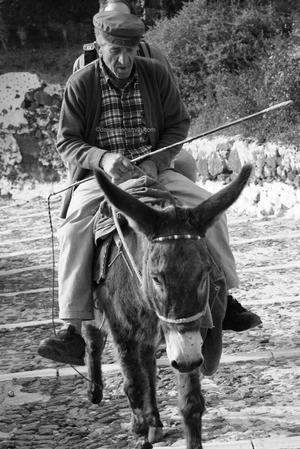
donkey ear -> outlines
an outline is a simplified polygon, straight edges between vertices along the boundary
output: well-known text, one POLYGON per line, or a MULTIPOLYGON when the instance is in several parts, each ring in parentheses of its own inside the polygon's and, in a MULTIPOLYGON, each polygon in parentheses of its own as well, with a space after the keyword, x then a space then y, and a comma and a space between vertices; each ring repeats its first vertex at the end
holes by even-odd
POLYGON ((227 186, 206 200, 198 206, 192 209, 191 212, 197 223, 197 227, 200 228, 203 233, 209 228, 218 217, 222 213, 234 203, 238 198, 246 184, 250 176, 252 169, 252 165, 246 164, 242 169, 238 177, 227 186))
POLYGON ((148 206, 114 184, 109 179, 109 178, 104 171, 100 169, 94 172, 96 178, 106 197, 111 204, 135 223, 144 234, 149 235, 154 234, 156 228, 159 224, 161 220, 161 214, 159 211, 148 206))

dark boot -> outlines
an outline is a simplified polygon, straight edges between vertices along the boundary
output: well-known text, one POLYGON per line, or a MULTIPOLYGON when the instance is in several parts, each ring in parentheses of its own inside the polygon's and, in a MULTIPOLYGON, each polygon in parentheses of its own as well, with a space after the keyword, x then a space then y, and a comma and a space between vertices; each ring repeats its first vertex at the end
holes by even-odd
POLYGON ((47 338, 41 341, 38 350, 38 354, 41 356, 54 361, 57 362, 74 364, 75 365, 84 365, 85 347, 85 343, 84 339, 80 335, 75 332, 75 328, 71 325, 70 326, 59 331, 55 337, 47 338))
POLYGON ((235 299, 230 295, 228 295, 228 302, 225 317, 223 321, 223 327, 222 325, 223 330, 232 330, 238 332, 244 331, 255 327, 262 323, 260 317, 254 313, 246 309, 235 299))

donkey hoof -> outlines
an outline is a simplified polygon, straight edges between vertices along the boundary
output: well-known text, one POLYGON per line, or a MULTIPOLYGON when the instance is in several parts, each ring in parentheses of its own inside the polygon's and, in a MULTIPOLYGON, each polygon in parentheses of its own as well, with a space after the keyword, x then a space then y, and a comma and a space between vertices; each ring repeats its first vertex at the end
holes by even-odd
POLYGON ((147 441, 143 443, 142 444, 138 449, 153 449, 153 447, 151 443, 147 441))
POLYGON ((163 432, 162 427, 156 427, 150 426, 148 432, 148 440, 150 443, 154 443, 162 440, 163 436, 163 432))
POLYGON ((132 432, 133 432, 138 435, 147 435, 149 426, 146 420, 143 412, 142 409, 136 408, 138 409, 134 409, 132 416, 131 425, 132 432))
POLYGON ((91 403, 96 404, 100 404, 102 400, 103 396, 103 392, 102 389, 96 388, 97 389, 92 389, 88 391, 88 399, 89 399, 91 403))
POLYGON ((133 423, 132 421, 131 428, 132 432, 133 432, 138 435, 143 435, 143 436, 147 435, 148 430, 148 426, 146 422, 140 422, 134 421, 133 423))

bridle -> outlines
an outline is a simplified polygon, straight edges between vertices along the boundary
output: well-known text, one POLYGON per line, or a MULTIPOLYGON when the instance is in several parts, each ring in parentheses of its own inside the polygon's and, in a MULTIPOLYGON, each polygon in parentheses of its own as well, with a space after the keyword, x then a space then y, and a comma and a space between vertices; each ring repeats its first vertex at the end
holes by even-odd
POLYGON ((193 239, 196 240, 200 240, 204 237, 199 236, 201 235, 185 234, 175 234, 171 235, 163 236, 156 237, 151 240, 153 242, 166 242, 170 241, 184 239, 189 240, 193 239))
MULTIPOLYGON (((178 318, 174 319, 165 317, 161 315, 156 311, 156 314, 159 319, 165 323, 170 324, 174 324, 178 325, 182 324, 186 324, 194 322, 203 317, 206 312, 206 308, 209 307, 208 304, 210 292, 210 288, 207 288, 206 305, 207 303, 205 310, 197 313, 191 316, 182 318, 178 318)), ((208 282, 208 286, 210 286, 210 282, 209 273, 207 277, 208 282)))
MULTIPOLYGON (((124 248, 124 251, 129 261, 130 265, 138 280, 140 284, 140 287, 142 287, 142 278, 140 273, 131 254, 118 221, 118 219, 115 208, 112 206, 112 213, 115 226, 122 244, 124 248)), ((200 240, 204 238, 199 235, 189 234, 174 234, 170 235, 162 236, 155 237, 151 239, 151 243, 170 243, 174 241, 181 240, 200 240)), ((155 310, 157 317, 162 321, 168 324, 178 324, 176 325, 191 323, 196 321, 202 317, 205 312, 199 312, 191 316, 176 319, 164 317, 155 310)), ((206 300, 208 301, 210 290, 208 287, 207 292, 207 296, 206 300)), ((210 282, 207 284, 210 285, 210 282)), ((209 276, 208 279, 209 282, 209 276)))
MULTIPOLYGON (((56 335, 55 321, 54 317, 55 303, 55 298, 54 294, 55 288, 55 263, 54 240, 54 231, 51 210, 51 198, 60 192, 49 194, 47 201, 47 205, 51 237, 52 261, 52 323, 54 335, 56 335)), ((127 256, 127 259, 124 257, 127 267, 131 269, 126 259, 130 260, 130 264, 141 286, 142 286, 142 278, 127 245, 118 220, 115 209, 112 206, 112 212, 115 225, 122 244, 127 256)), ((183 324, 195 321, 201 317, 202 313, 196 314, 190 317, 177 319, 171 319, 161 316, 156 310, 156 314, 159 319, 170 324, 183 324)), ((191 239, 200 240, 202 237, 198 235, 182 234, 184 235, 161 236, 157 237, 152 240, 154 242, 164 242, 181 239, 191 239)), ((93 383, 93 381, 80 372, 74 365, 70 364, 73 370, 81 377, 90 383, 93 383)), ((99 329, 101 329, 105 320, 105 314, 103 314, 103 319, 99 329)), ((209 288, 208 290, 208 296, 209 294, 209 288)))

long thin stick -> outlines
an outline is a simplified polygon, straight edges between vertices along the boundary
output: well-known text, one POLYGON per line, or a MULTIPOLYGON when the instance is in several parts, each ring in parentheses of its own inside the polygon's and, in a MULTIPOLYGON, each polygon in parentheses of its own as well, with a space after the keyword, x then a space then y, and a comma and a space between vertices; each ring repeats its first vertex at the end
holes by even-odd
MULTIPOLYGON (((207 131, 198 135, 191 137, 185 139, 181 141, 155 151, 151 152, 151 156, 159 153, 168 149, 170 149, 176 146, 191 142, 197 139, 202 138, 227 128, 256 117, 280 108, 286 107, 293 104, 293 100, 289 100, 284 102, 276 104, 263 110, 227 123, 216 128, 207 131)), ((141 160, 149 156, 149 154, 145 154, 136 158, 131 162, 136 162, 141 160)))
MULTIPOLYGON (((154 151, 149 154, 149 153, 144 154, 131 160, 131 162, 137 162, 142 160, 150 155, 152 156, 180 145, 182 145, 207 136, 215 133, 222 130, 243 122, 275 110, 292 105, 294 103, 293 100, 288 100, 269 107, 257 112, 241 118, 237 119, 205 132, 185 139, 154 151)), ((70 185, 63 189, 53 193, 50 195, 56 195, 87 181, 95 178, 92 176, 76 182, 70 185)))

